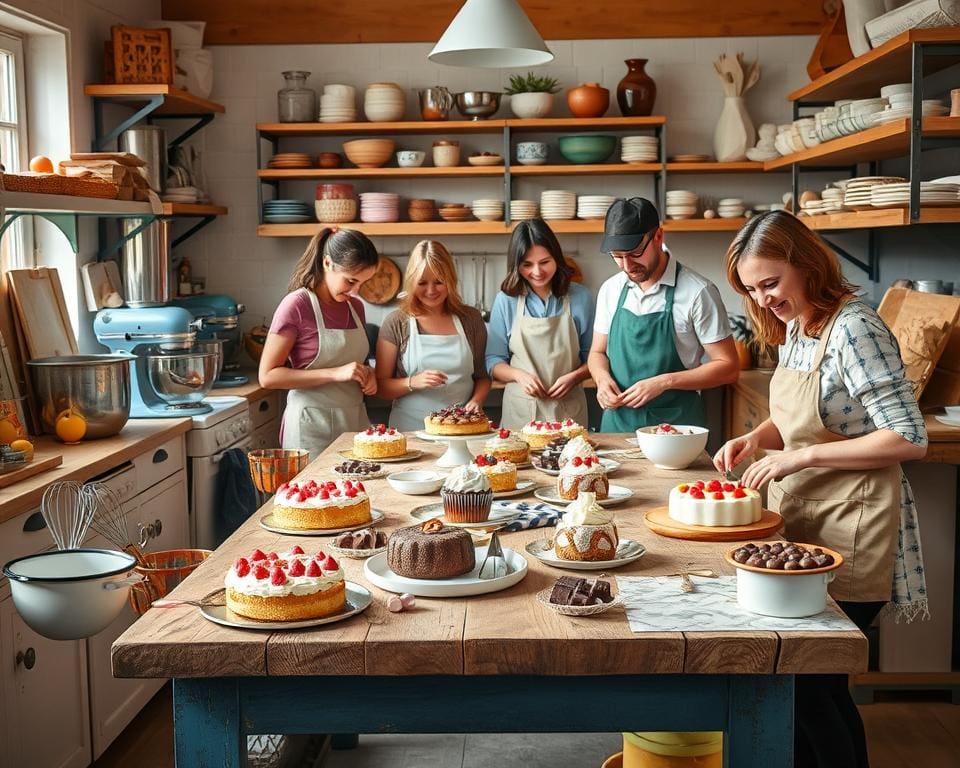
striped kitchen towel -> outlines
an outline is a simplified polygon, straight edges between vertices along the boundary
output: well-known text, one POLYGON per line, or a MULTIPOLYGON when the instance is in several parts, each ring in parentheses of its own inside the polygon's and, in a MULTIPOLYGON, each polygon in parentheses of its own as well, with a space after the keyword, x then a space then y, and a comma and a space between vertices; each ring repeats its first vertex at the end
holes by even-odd
POLYGON ((555 526, 563 513, 562 509, 543 503, 494 501, 494 508, 498 510, 519 512, 519 517, 504 526, 503 531, 510 532, 533 528, 555 526))

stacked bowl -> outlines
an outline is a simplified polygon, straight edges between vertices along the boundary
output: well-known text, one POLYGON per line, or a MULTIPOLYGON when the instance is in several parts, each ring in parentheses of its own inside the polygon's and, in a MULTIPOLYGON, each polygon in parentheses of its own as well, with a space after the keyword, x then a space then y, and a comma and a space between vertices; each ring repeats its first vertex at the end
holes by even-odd
POLYGON ((699 201, 699 197, 695 192, 684 190, 674 190, 666 192, 666 216, 672 219, 685 219, 693 217, 697 212, 699 201))
POLYGON ((364 99, 364 112, 368 120, 372 122, 392 122, 402 120, 406 110, 406 96, 400 86, 395 83, 373 83, 366 88, 364 99))
POLYGON ((286 152, 288 153, 277 153, 272 156, 268 162, 268 168, 275 169, 300 169, 311 168, 313 164, 311 155, 304 153, 286 152))
POLYGON ((395 150, 395 142, 390 139, 358 139, 343 143, 342 147, 348 159, 360 168, 378 168, 383 166, 389 161, 395 150))
POLYGON ((523 220, 537 217, 538 213, 538 206, 536 201, 528 200, 510 200, 510 221, 516 221, 523 220))
POLYGON ((438 212, 441 218, 446 221, 456 222, 469 220, 472 216, 472 211, 468 205, 460 203, 451 203, 442 205, 438 208, 438 212))
POLYGON ((659 141, 657 137, 643 136, 626 136, 621 139, 621 160, 626 163, 637 163, 656 162, 659 158, 659 141))
POLYGON ((355 91, 354 86, 339 84, 327 84, 324 88, 320 101, 320 110, 319 121, 324 123, 352 122, 356 120, 355 91))
POLYGON ((315 213, 318 221, 325 223, 344 223, 354 221, 357 214, 357 204, 353 185, 340 183, 330 183, 326 184, 318 184, 316 188, 315 213))
POLYGON ((565 190, 547 190, 541 193, 540 206, 542 217, 546 219, 574 219, 576 215, 577 205, 575 192, 565 190))
POLYGON ((577 219, 604 219, 606 214, 607 210, 614 201, 616 197, 605 195, 580 195, 577 200, 577 219))
POLYGON ((264 223, 282 224, 305 223, 313 220, 313 212, 308 204, 302 201, 293 199, 277 199, 263 202, 263 219, 264 223))
POLYGON ((718 201, 717 213, 720 218, 738 218, 743 216, 745 212, 745 208, 742 199, 738 198, 723 198, 718 201))
POLYGON ((390 223, 399 221, 399 195, 395 193, 387 193, 371 192, 360 194, 360 218, 362 222, 375 223, 390 223))
POLYGON ((484 221, 498 221, 503 219, 504 207, 503 201, 496 199, 477 199, 472 202, 472 208, 474 216, 478 219, 484 221))
POLYGON ((408 204, 408 214, 410 221, 417 222, 422 222, 433 221, 436 217, 436 207, 434 199, 411 199, 408 204))

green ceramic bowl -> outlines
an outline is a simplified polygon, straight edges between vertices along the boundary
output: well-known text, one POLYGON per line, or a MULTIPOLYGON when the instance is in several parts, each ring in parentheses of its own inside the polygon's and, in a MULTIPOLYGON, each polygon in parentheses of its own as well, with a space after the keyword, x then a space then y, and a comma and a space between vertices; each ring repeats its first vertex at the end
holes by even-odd
POLYGON ((600 135, 590 134, 559 137, 559 146, 562 156, 569 161, 576 164, 582 164, 601 163, 607 160, 613 153, 616 147, 617 141, 616 137, 611 135, 600 135))

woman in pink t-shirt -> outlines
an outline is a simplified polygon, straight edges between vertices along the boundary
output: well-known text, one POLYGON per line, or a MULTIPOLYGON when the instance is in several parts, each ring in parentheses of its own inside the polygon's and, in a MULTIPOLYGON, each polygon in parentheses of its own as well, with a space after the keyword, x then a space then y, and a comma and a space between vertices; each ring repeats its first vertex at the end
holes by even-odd
POLYGON ((358 288, 376 272, 379 257, 372 242, 360 231, 323 229, 314 237, 297 264, 289 285, 290 292, 281 302, 273 318, 259 366, 259 380, 262 387, 289 390, 280 439, 284 448, 301 448, 309 451, 312 460, 340 434, 367 428, 369 421, 362 396, 376 393, 377 383, 373 370, 365 363, 369 353, 362 303, 354 296, 358 288))

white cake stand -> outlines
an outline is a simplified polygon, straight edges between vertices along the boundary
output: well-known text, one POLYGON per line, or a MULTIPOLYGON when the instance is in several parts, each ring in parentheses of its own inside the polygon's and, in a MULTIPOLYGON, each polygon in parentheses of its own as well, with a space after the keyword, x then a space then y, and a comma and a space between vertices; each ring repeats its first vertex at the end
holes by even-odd
POLYGON ((430 434, 424 431, 419 431, 415 433, 418 438, 428 441, 447 444, 447 451, 436 460, 436 466, 450 468, 472 463, 473 458, 468 447, 468 442, 485 439, 493 435, 493 431, 478 434, 462 435, 438 435, 430 434))

